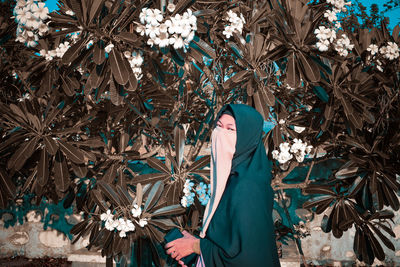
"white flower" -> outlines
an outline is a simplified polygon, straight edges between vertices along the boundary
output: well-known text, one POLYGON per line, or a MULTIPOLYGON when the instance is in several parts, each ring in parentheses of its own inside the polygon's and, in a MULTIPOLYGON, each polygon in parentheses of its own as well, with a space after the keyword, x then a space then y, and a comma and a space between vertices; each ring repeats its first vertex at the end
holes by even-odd
POLYGON ((282 154, 283 151, 284 152, 288 152, 290 148, 290 146, 288 142, 283 142, 285 143, 281 143, 279 147, 282 154))
POLYGON ((142 218, 144 219, 140 219, 139 222, 140 227, 142 227, 142 228, 146 225, 148 224, 147 219, 148 218, 142 218))
POLYGON ((235 31, 237 33, 240 35, 241 34, 243 29, 243 25, 245 22, 245 20, 242 14, 240 14, 240 18, 236 13, 231 10, 230 9, 227 13, 227 17, 224 19, 230 22, 230 24, 225 26, 223 33, 228 40, 231 37, 235 31))
POLYGON ((168 31, 168 26, 164 23, 163 23, 159 25, 159 32, 162 33, 167 33, 168 31))
POLYGON ((160 31, 159 33, 159 27, 155 25, 149 24, 148 25, 147 23, 145 32, 151 39, 155 39, 157 35, 159 35, 160 31))
POLYGON ((140 54, 137 54, 131 58, 131 63, 135 65, 136 66, 141 66, 143 62, 143 59, 140 54))
POLYGON ((181 35, 183 38, 187 38, 189 36, 192 31, 192 27, 190 25, 186 24, 182 29, 182 31, 181 35))
POLYGON ((230 26, 226 26, 223 32, 223 33, 228 40, 231 36, 232 36, 235 29, 233 28, 235 27, 230 26))
POLYGON ((105 223, 105 228, 110 231, 113 231, 115 228, 115 222, 117 222, 111 219, 109 221, 108 219, 105 223))
POLYGON ((32 13, 27 9, 23 8, 25 9, 20 9, 16 10, 16 18, 19 23, 24 24, 26 23, 28 18, 32 17, 32 13))
POLYGON ((310 145, 306 147, 305 151, 308 155, 310 153, 313 148, 313 147, 314 146, 310 145))
POLYGON ((295 126, 294 127, 294 131, 298 133, 300 133, 304 131, 305 129, 305 127, 295 126))
POLYGON ((26 40, 26 46, 31 47, 35 47, 37 44, 38 37, 36 34, 34 37, 26 40))
POLYGON ((188 44, 189 43, 194 39, 195 33, 194 31, 191 31, 189 35, 188 34, 188 38, 187 36, 185 40, 188 44))
POLYGON ((183 207, 187 207, 188 205, 187 199, 184 195, 181 200, 181 204, 183 207))
POLYGON ((130 59, 132 55, 133 54, 129 51, 124 51, 124 53, 123 53, 125 57, 125 58, 130 59))
POLYGON ((169 3, 167 7, 168 11, 172 13, 175 9, 175 5, 173 3, 169 3))
POLYGON ((154 40, 149 38, 147 41, 147 44, 151 46, 151 48, 154 44, 154 40))
POLYGON ((283 123, 284 125, 285 121, 284 119, 280 119, 278 123, 282 125, 283 123))
POLYGON ((116 227, 118 231, 123 231, 127 230, 127 228, 126 221, 122 218, 118 218, 120 219, 116 220, 117 222, 116 227))
POLYGON ((67 10, 65 13, 68 15, 73 16, 76 14, 71 10, 67 10))
POLYGON ((148 9, 147 15, 145 19, 147 24, 150 24, 154 26, 158 26, 163 19, 163 16, 160 10, 158 9, 148 9))
POLYGON ((35 17, 39 19, 43 20, 47 19, 49 11, 47 7, 45 7, 45 3, 44 3, 41 2, 36 5, 37 4, 33 4, 31 7, 31 10, 34 14, 35 17))
POLYGON ((135 204, 133 209, 131 210, 132 214, 134 217, 138 217, 140 216, 142 211, 141 207, 140 207, 136 204, 135 204))
POLYGON ((145 34, 146 28, 144 25, 139 24, 138 26, 137 24, 136 31, 137 32, 142 36, 145 34))
POLYGON ((113 213, 112 215, 111 210, 107 210, 107 212, 106 213, 102 213, 100 217, 102 221, 112 220, 113 218, 113 213))
POLYGON ((170 42, 168 37, 169 37, 168 33, 164 32, 158 35, 154 41, 155 44, 161 46, 159 47, 164 47, 168 46, 170 42))
POLYGON ((348 54, 348 50, 344 49, 338 49, 337 51, 340 56, 346 57, 348 54))
POLYGON ((288 151, 281 151, 281 153, 279 155, 277 160, 278 160, 280 164, 284 164, 285 163, 294 157, 293 156, 293 155, 288 152, 288 151))
POLYGON ((41 22, 39 22, 38 28, 37 26, 40 35, 42 35, 48 31, 49 29, 49 28, 45 23, 41 22))
POLYGON ((379 51, 384 57, 390 60, 392 60, 399 57, 399 48, 397 44, 393 42, 388 42, 386 46, 381 47, 379 51))
POLYGON ((184 46, 184 42, 182 38, 182 37, 178 36, 180 35, 174 34, 172 38, 169 38, 169 41, 172 46, 176 49, 182 48, 184 46))
POLYGON ((372 55, 376 55, 374 54, 378 53, 378 46, 375 44, 370 44, 368 48, 367 47, 367 52, 368 50, 371 54, 372 55))
POLYGON ((315 29, 314 34, 316 34, 316 37, 320 40, 322 39, 323 40, 327 39, 326 33, 330 30, 324 26, 319 26, 319 28, 317 29, 315 29))
POLYGON ((110 53, 112 49, 114 46, 111 42, 110 44, 109 44, 104 48, 105 52, 110 53))
POLYGON ((297 153, 299 154, 295 154, 295 157, 298 162, 303 162, 305 154, 303 153, 297 153))
POLYGON ((39 20, 37 20, 37 19, 32 13, 28 12, 26 12, 26 21, 25 25, 28 27, 35 29, 37 29, 39 25, 39 20))
POLYGON ((149 9, 147 8, 143 8, 140 14, 139 15, 140 22, 143 24, 145 24, 147 15, 149 11, 149 9))
POLYGON ((121 238, 126 237, 126 232, 124 231, 120 231, 119 235, 121 238))
POLYGON ((273 159, 278 159, 279 155, 279 151, 277 150, 273 150, 271 154, 272 154, 273 159))
POLYGON ((135 231, 135 226, 131 220, 127 219, 126 222, 126 229, 129 231, 135 231))
MULTIPOLYGON (((300 150, 302 150, 303 146, 304 146, 302 142, 302 140, 296 138, 294 139, 293 140, 294 143, 293 143, 290 149, 290 152, 295 153, 296 153, 300 150)), ((305 147, 304 148, 305 150, 305 147)))
POLYGON ((330 44, 328 40, 322 40, 318 42, 317 41, 316 46, 319 50, 319 51, 324 52, 322 51, 327 51, 329 47, 329 43, 330 44))
POLYGON ((180 34, 182 32, 181 25, 180 16, 178 13, 175 17, 171 17, 170 19, 165 21, 165 25, 169 28, 168 29, 169 34, 173 34, 175 33, 180 34))
POLYGON ((24 0, 18 0, 16 4, 16 8, 22 8, 27 5, 27 2, 24 0))

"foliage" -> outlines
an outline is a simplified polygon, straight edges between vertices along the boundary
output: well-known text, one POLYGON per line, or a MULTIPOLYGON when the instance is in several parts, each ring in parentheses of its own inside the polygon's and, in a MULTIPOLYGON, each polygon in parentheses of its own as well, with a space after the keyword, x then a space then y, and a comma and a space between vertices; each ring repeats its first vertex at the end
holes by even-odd
MULTIPOLYGON (((49 30, 30 50, 16 40, 17 24, 12 18, 13 2, 2 2, 0 36, 1 61, 0 136, 0 202, 2 207, 16 197, 33 191, 39 199, 45 197, 57 202, 65 197, 65 208, 75 202, 76 210, 84 212, 85 219, 71 230, 76 237, 90 235, 90 247, 100 248, 107 257, 128 257, 133 246, 138 263, 150 248, 154 265, 165 265, 166 260, 158 248, 165 231, 176 225, 195 233, 199 230, 203 208, 198 200, 188 209, 178 208, 186 179, 208 182, 207 157, 198 158, 208 141, 215 112, 225 103, 240 102, 254 106, 266 120, 271 120, 277 125, 265 135, 264 143, 269 156, 285 142, 300 140, 315 147, 306 161, 291 160, 284 166, 275 161, 273 186, 277 190, 288 188, 302 188, 305 194, 320 194, 317 198, 306 203, 304 207, 325 215, 321 228, 337 237, 354 225, 356 229, 354 248, 358 259, 370 263, 376 258, 382 260, 385 256, 377 237, 391 250, 394 246, 381 232, 393 233, 387 222, 394 214, 383 206, 399 210, 397 194, 400 185, 396 178, 400 161, 400 126, 397 113, 400 107, 398 47, 400 42, 398 25, 390 34, 384 23, 370 31, 346 22, 347 17, 341 18, 342 26, 335 24, 325 14, 332 9, 331 1, 282 0, 254 1, 179 1, 172 6, 163 1, 61 0, 59 10, 48 15, 49 30), (157 29, 139 30, 145 8, 155 16, 147 23, 158 27, 160 13, 165 19, 184 18, 185 11, 195 16, 194 39, 178 45, 156 45, 157 29), (126 233, 126 238, 105 228, 100 216, 110 210, 114 215, 133 219, 129 212, 134 206, 142 204, 147 225, 126 233), (313 165, 330 159, 340 162, 340 167, 327 177, 309 179, 313 165), (300 184, 286 184, 283 179, 297 167, 308 166, 310 171, 300 184), (144 160, 158 172, 148 174, 137 173, 128 166, 134 160, 144 160), (240 14, 245 22, 227 35, 228 10, 240 14), (316 42, 329 39, 321 29, 322 25, 339 36, 323 49, 316 42)), ((181 39, 171 31, 172 44, 181 39)))

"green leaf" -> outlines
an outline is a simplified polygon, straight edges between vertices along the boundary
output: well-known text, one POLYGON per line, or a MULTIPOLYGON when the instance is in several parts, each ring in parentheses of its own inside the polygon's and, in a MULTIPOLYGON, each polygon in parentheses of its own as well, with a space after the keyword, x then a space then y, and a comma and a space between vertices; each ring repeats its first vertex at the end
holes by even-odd
POLYGON ((105 60, 105 52, 103 48, 100 48, 99 43, 95 43, 94 45, 93 54, 93 63, 94 61, 97 65, 101 65, 105 60))
POLYGON ((76 59, 81 49, 85 43, 86 42, 86 38, 82 37, 80 39, 68 49, 64 54, 62 58, 62 63, 65 65, 69 64, 71 62, 75 59, 76 59))
MULTIPOLYGON (((6 172, 3 168, 0 168, 0 185, 2 189, 3 192, 3 190, 13 199, 16 193, 16 188, 10 176, 6 172)), ((1 195, 1 191, 0 193, 1 195)))
POLYGON ((124 85, 128 82, 129 76, 129 72, 127 68, 127 64, 124 63, 125 57, 122 57, 120 52, 115 48, 113 48, 109 54, 110 63, 111 69, 113 76, 118 84, 123 85, 124 85))
POLYGON ((109 209, 107 204, 105 200, 103 198, 100 191, 97 189, 92 189, 90 192, 90 196, 99 207, 100 209, 101 207, 101 211, 107 211, 109 209))
POLYGON ((19 148, 14 153, 8 161, 7 166, 8 169, 12 169, 12 168, 16 171, 20 170, 25 163, 27 159, 31 157, 31 156, 35 150, 36 145, 39 138, 35 136, 26 143, 21 144, 19 148))
POLYGON ((85 163, 84 156, 81 150, 69 144, 69 143, 58 140, 58 143, 61 150, 66 156, 67 158, 73 162, 78 164, 85 163))
POLYGON ((152 213, 151 212, 151 217, 165 216, 170 215, 175 215, 183 213, 187 210, 180 205, 181 204, 175 204, 177 205, 172 205, 161 208, 156 210, 152 213))
POLYGON ((41 154, 39 162, 37 166, 38 173, 37 174, 38 182, 41 187, 42 187, 46 184, 49 177, 49 162, 47 153, 46 148, 44 148, 41 150, 41 154))
POLYGON ((293 53, 288 59, 286 74, 287 76, 287 82, 291 88, 296 88, 298 87, 300 82, 299 73, 298 74, 296 63, 295 56, 293 53))
POLYGON ((316 94, 319 99, 320 99, 325 103, 327 103, 329 100, 329 96, 323 87, 319 86, 314 86, 313 89, 314 93, 316 94))
POLYGON ((114 182, 117 172, 118 164, 116 163, 112 163, 110 167, 109 167, 101 180, 105 182, 105 183, 112 184, 114 182))
POLYGON ((113 186, 104 182, 103 180, 99 180, 101 181, 97 181, 96 186, 97 184, 99 188, 103 193, 113 204, 115 206, 121 205, 118 195, 115 191, 113 186))
POLYGON ((70 182, 70 176, 67 165, 65 159, 63 155, 59 150, 56 154, 55 158, 54 167, 54 174, 56 189, 59 191, 64 192, 68 189, 70 182))
POLYGON ((196 161, 187 168, 187 172, 192 172, 190 171, 198 170, 206 166, 210 163, 210 155, 206 155, 196 161))
POLYGON ((135 177, 130 181, 126 182, 129 184, 135 184, 139 183, 146 184, 152 183, 161 180, 163 180, 171 176, 170 174, 160 173, 151 173, 147 174, 139 175, 135 177))
POLYGON ((186 138, 184 129, 180 126, 178 124, 174 129, 174 135, 175 153, 176 155, 175 156, 177 164, 177 169, 179 169, 182 163, 184 154, 185 140, 186 138))
POLYGON ((146 201, 144 207, 143 211, 145 212, 148 210, 149 210, 156 204, 160 197, 164 188, 164 183, 161 181, 157 181, 152 187, 150 191, 146 201))
POLYGON ((299 54, 300 61, 303 68, 303 70, 305 77, 307 77, 308 80, 312 82, 318 82, 320 79, 320 71, 318 65, 310 58, 306 58, 306 57, 301 51, 299 54))
POLYGON ((170 174, 170 172, 167 166, 162 162, 158 159, 153 157, 151 157, 147 159, 147 164, 152 168, 165 173, 166 174, 170 174))

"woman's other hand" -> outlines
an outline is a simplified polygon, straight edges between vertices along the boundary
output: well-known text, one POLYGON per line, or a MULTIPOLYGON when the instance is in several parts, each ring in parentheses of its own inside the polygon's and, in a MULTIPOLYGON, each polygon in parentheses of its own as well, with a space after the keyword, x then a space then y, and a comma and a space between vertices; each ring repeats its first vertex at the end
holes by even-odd
POLYGON ((182 230, 183 237, 172 241, 166 244, 165 247, 167 249, 166 253, 169 254, 173 258, 178 261, 178 263, 184 267, 187 267, 180 259, 189 255, 193 253, 200 254, 199 247, 200 243, 200 239, 195 237, 185 230, 183 232, 182 230))

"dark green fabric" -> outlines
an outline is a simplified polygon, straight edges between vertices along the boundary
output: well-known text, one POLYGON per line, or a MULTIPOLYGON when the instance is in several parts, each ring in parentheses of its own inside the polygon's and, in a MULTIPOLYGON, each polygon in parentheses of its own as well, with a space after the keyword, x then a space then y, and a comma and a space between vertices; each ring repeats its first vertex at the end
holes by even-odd
POLYGON ((271 176, 271 162, 268 160, 262 140, 263 117, 253 108, 243 104, 230 104, 223 107, 216 116, 216 122, 226 108, 230 108, 235 118, 237 135, 236 150, 232 162, 232 170, 222 197, 208 227, 205 238, 200 239, 200 247, 206 267, 222 266, 237 267, 243 267, 280 266, 276 245, 272 218, 273 196, 273 191, 270 184, 271 176))

